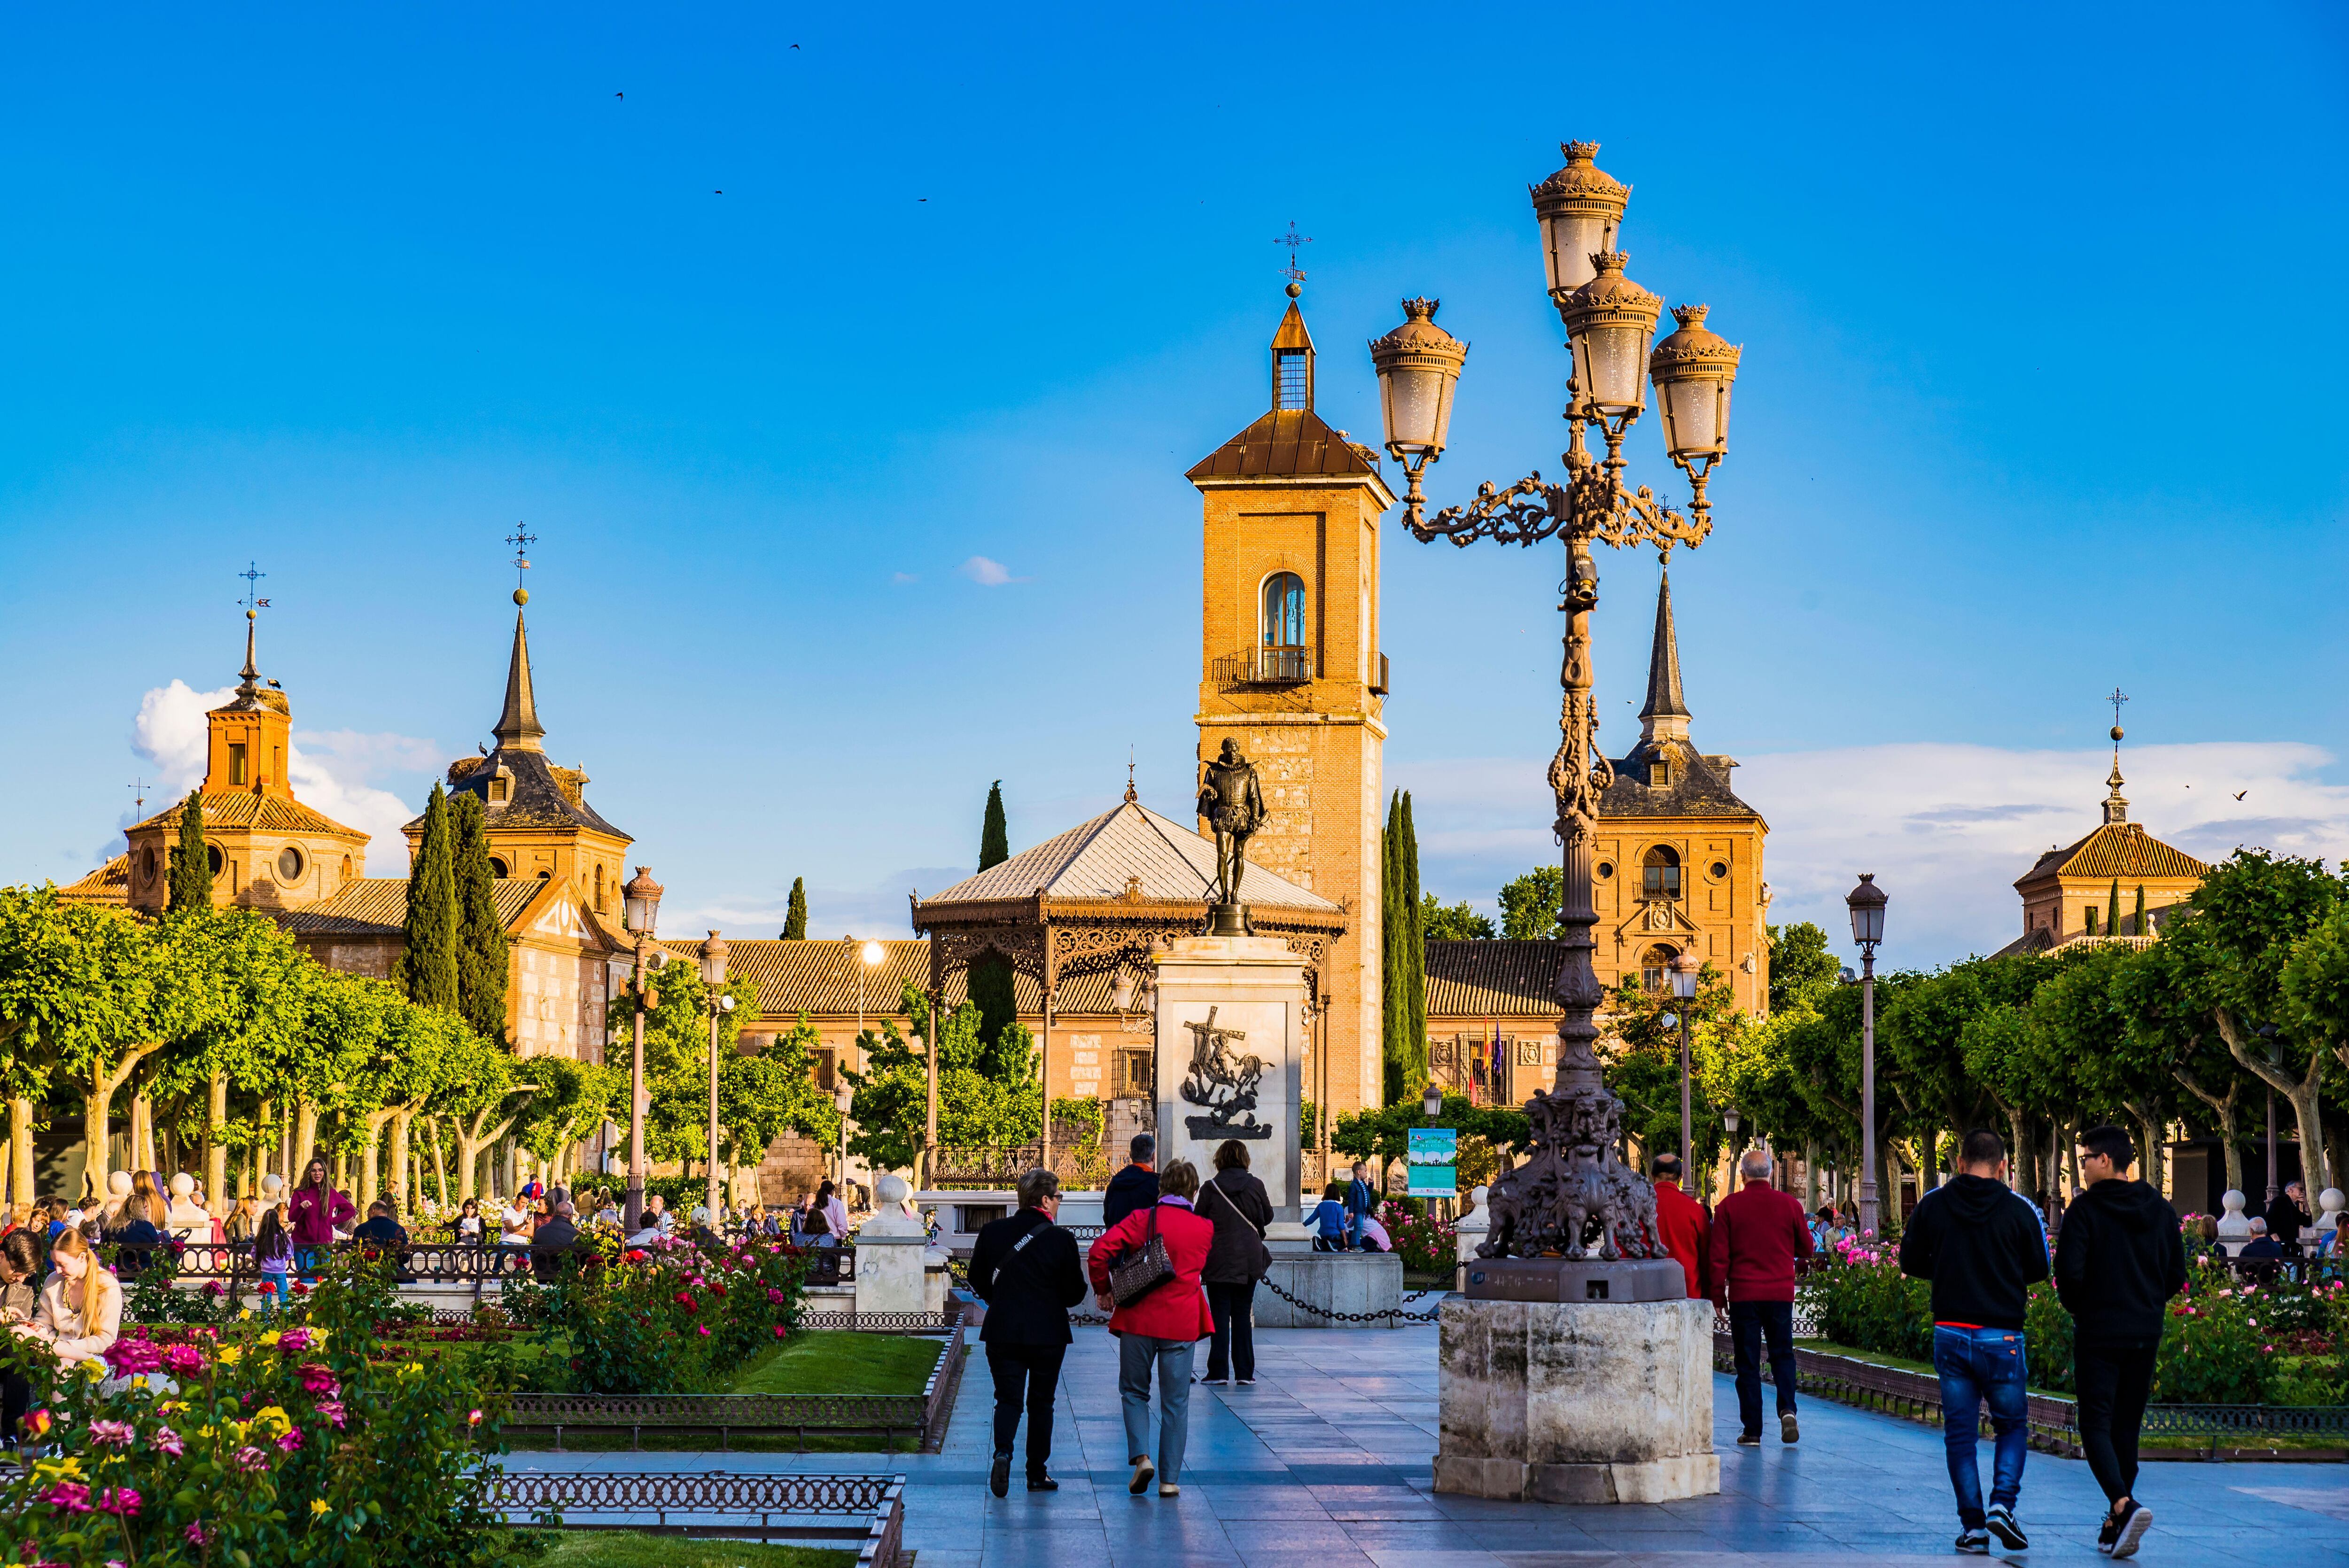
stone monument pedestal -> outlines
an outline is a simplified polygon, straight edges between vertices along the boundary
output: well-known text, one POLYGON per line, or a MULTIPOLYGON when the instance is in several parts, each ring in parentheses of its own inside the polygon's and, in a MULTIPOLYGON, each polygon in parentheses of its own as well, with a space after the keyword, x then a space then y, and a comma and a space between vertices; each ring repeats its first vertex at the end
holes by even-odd
POLYGON ((857 1313, 917 1314, 934 1310, 928 1279, 928 1238, 924 1222, 905 1213, 904 1202, 910 1189, 902 1178, 889 1173, 879 1178, 877 1208, 855 1233, 854 1308, 857 1313))
POLYGON ((1309 1242, 1268 1236, 1268 1246, 1272 1255, 1270 1270, 1254 1297, 1253 1322, 1259 1328, 1282 1327, 1325 1329, 1390 1329, 1403 1326, 1395 1316, 1383 1316, 1366 1321, 1348 1321, 1342 1315, 1378 1314, 1401 1307, 1403 1276, 1401 1259, 1392 1253, 1314 1251, 1309 1242), (1273 1284, 1309 1305, 1300 1307, 1272 1293, 1273 1284))
POLYGON ((1277 1221, 1298 1221, 1301 1161, 1299 1125, 1302 1079, 1304 960, 1279 939, 1241 935, 1214 935, 1174 939, 1155 959, 1158 1147, 1161 1163, 1178 1158, 1193 1162, 1203 1181, 1214 1174, 1213 1151, 1226 1140, 1237 1139, 1248 1151, 1250 1170, 1268 1188, 1277 1221))
POLYGON ((1713 1449, 1713 1307, 1703 1301, 1534 1302, 1454 1298, 1440 1308, 1440 1444, 1433 1469, 1435 1491, 1484 1497, 1564 1503, 1658 1502, 1720 1491, 1720 1460, 1713 1449))

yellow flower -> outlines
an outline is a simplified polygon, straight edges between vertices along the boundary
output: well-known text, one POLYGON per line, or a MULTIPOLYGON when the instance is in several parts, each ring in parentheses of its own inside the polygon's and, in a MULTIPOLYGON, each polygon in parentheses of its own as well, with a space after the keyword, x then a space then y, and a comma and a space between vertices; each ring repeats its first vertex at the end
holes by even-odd
POLYGON ((248 1307, 241 1309, 238 1315, 240 1320, 250 1319, 253 1315, 253 1309, 248 1307))
POLYGON ((36 1461, 34 1468, 36 1476, 44 1478, 75 1478, 81 1474, 79 1458, 68 1456, 61 1459, 46 1459, 36 1461))
POLYGON ((109 1369, 104 1363, 92 1357, 78 1363, 78 1369, 81 1375, 92 1380, 104 1380, 109 1375, 109 1369))
POLYGON ((310 1506, 313 1516, 327 1514, 330 1511, 330 1505, 323 1499, 314 1499, 310 1506))
POLYGON ((260 1337, 260 1343, 265 1346, 275 1346, 279 1342, 282 1336, 280 1331, 274 1329, 264 1332, 260 1337))
POLYGON ((185 1402, 174 1399, 161 1402, 157 1407, 159 1414, 174 1414, 185 1411, 188 1408, 185 1402))
POLYGON ((215 1354, 215 1359, 220 1365, 232 1366, 241 1359, 243 1352, 241 1347, 231 1345, 219 1346, 215 1354))
POLYGON ((129 1387, 135 1389, 144 1390, 148 1386, 147 1377, 143 1374, 137 1374, 132 1376, 129 1381, 129 1387))
POLYGON ((280 1436, 289 1429, 293 1424, 283 1407, 272 1405, 262 1408, 254 1413, 252 1424, 262 1429, 270 1436, 280 1436))

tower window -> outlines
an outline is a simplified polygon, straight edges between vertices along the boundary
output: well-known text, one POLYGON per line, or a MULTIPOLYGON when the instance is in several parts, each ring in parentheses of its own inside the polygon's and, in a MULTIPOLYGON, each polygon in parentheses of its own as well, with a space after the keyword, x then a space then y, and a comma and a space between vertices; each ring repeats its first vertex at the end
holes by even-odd
POLYGON ((1648 851, 1643 860, 1643 895, 1651 899, 1677 900, 1681 895, 1681 861, 1677 852, 1668 846, 1659 845, 1648 851))
POLYGON ((508 801, 511 780, 504 776, 492 778, 488 784, 487 799, 493 803, 502 803, 508 801))
POLYGON ((1281 349, 1275 353, 1275 407, 1279 410, 1302 410, 1310 407, 1310 381, 1309 351, 1302 349, 1281 349))
POLYGON ((247 748, 244 743, 231 743, 228 748, 229 782, 233 786, 243 786, 247 781, 247 748))
POLYGON ((305 860, 299 849, 287 845, 279 854, 276 863, 278 874, 277 880, 283 886, 298 882, 305 870, 305 860))
POLYGON ((598 913, 605 913, 605 868, 600 863, 595 866, 594 872, 594 907, 598 913))
POLYGON ((1651 994, 1659 994, 1665 990, 1668 967, 1676 954, 1671 948, 1660 945, 1651 948, 1643 956, 1641 962, 1641 981, 1643 988, 1651 994))
POLYGON ((223 870, 226 862, 222 851, 215 845, 207 845, 206 851, 208 868, 214 876, 220 875, 223 870))
POLYGON ((1304 583, 1297 573, 1283 572, 1269 576, 1263 586, 1261 641, 1266 647, 1300 647, 1306 645, 1306 601, 1304 583))

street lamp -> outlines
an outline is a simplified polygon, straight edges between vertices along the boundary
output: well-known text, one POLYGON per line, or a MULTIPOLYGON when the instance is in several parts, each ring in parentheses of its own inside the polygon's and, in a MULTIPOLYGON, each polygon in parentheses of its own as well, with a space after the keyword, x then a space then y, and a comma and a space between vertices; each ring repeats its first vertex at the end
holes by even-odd
MULTIPOLYGON (((835 1080, 834 1101, 840 1123, 837 1157, 841 1188, 844 1191, 847 1185, 846 1166, 846 1149, 848 1119, 853 1102, 853 1091, 844 1076, 838 1076, 835 1080)), ((845 1206, 845 1196, 842 1199, 845 1206)))
POLYGON ((1682 1177, 1686 1190, 1693 1188, 1691 1035, 1690 1020, 1691 1006, 1696 995, 1700 966, 1693 955, 1684 952, 1675 954, 1667 966, 1671 993, 1678 1000, 1682 1177))
POLYGON ((1863 1236, 1878 1234, 1878 1197, 1877 1175, 1873 990, 1873 961, 1877 944, 1882 940, 1888 895, 1874 884, 1873 873, 1861 873, 1859 884, 1847 896, 1854 940, 1862 947, 1863 1024, 1861 1169, 1858 1185, 1859 1223, 1863 1236))
POLYGON ((1432 1122, 1443 1115, 1443 1096, 1441 1087, 1432 1080, 1425 1088, 1423 1099, 1423 1109, 1425 1119, 1432 1122))
POLYGON ((649 977, 662 957, 655 944, 656 923, 663 888, 649 876, 648 868, 639 865, 623 892, 627 925, 636 938, 633 980, 634 1001, 627 1183, 625 1201, 625 1228, 631 1236, 640 1230, 646 1175, 644 1035, 647 1008, 657 1006, 657 995, 649 987, 649 977))
MULTIPOLYGON (((1530 191, 1542 237, 1547 289, 1570 335, 1575 369, 1568 387, 1568 443, 1563 484, 1532 474, 1505 488, 1482 483, 1473 501, 1427 518, 1421 477, 1446 441, 1452 396, 1467 347, 1434 324, 1435 301, 1406 301, 1404 324, 1370 346, 1386 419, 1386 447, 1408 477, 1403 524, 1423 543, 1441 537, 1462 548, 1479 538, 1526 546, 1556 537, 1567 546, 1561 744, 1548 771, 1564 857, 1557 1063, 1553 1093, 1530 1104, 1538 1153, 1522 1171, 1526 1184, 1557 1180, 1558 1149, 1593 1143, 1612 1150, 1602 1128, 1619 1111, 1592 1048, 1604 993, 1594 969, 1593 841, 1600 796, 1612 780, 1611 765, 1597 751, 1589 617, 1599 600, 1592 544, 1697 547, 1711 531, 1706 481, 1725 449, 1726 412, 1739 351, 1703 332, 1697 314, 1651 356, 1648 347, 1663 302, 1628 279, 1616 244, 1630 189, 1595 168, 1596 143, 1566 143, 1567 167, 1530 191), (1685 517, 1623 479, 1622 438, 1645 407, 1644 377, 1666 407, 1666 446, 1691 478, 1693 502, 1685 517), (1594 425, 1606 448, 1603 459, 1590 452, 1586 434, 1594 425)), ((1559 1236, 1556 1221, 1547 1218, 1526 1230, 1521 1245, 1583 1256, 1578 1236, 1559 1236)), ((1634 1224, 1629 1212, 1609 1209, 1609 1232, 1634 1224)), ((1515 1174, 1503 1177, 1495 1195, 1513 1195, 1515 1174)))
POLYGON ((711 930, 698 950, 708 998, 709 1057, 709 1087, 706 1204, 713 1233, 719 1228, 719 1191, 718 1172, 719 1051, 719 1022, 721 1016, 734 1010, 734 999, 719 992, 726 977, 728 946, 717 930, 711 930))

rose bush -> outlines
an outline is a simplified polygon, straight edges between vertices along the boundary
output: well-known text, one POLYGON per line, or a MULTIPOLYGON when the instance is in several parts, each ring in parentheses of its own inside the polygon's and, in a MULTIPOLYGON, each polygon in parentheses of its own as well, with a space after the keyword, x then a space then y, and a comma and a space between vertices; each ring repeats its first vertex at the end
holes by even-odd
POLYGON ((1375 1216, 1387 1230, 1406 1272, 1423 1274, 1452 1272, 1456 1264, 1456 1231, 1454 1222, 1427 1214, 1424 1202, 1410 1207, 1393 1199, 1380 1202, 1375 1216))
POLYGON ((500 1412, 452 1368, 432 1360, 378 1360, 377 1328, 391 1299, 388 1271, 356 1258, 334 1265, 292 1315, 186 1328, 166 1340, 133 1328, 98 1362, 62 1370, 34 1343, 18 1340, 9 1350, 34 1384, 29 1461, 0 1477, 0 1540, 20 1563, 47 1564, 514 1564, 526 1559, 519 1536, 482 1509, 482 1486, 496 1471, 481 1450, 496 1446, 500 1412))

